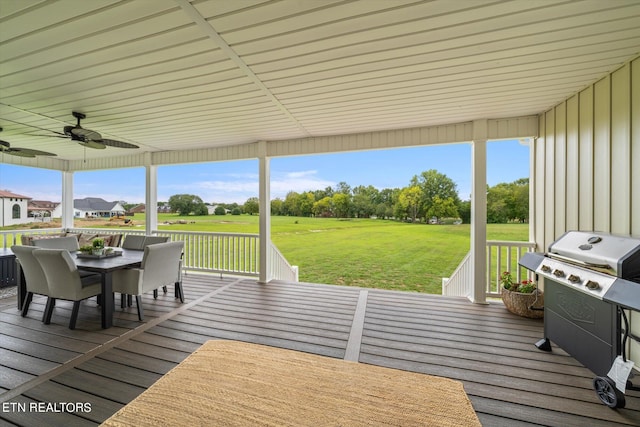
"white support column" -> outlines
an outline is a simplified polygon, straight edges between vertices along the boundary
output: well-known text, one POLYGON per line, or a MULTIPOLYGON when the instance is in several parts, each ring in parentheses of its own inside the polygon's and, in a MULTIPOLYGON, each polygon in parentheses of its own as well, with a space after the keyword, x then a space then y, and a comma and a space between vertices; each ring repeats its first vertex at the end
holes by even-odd
POLYGON ((487 120, 474 121, 474 139, 472 143, 472 183, 471 206, 471 240, 470 257, 473 285, 472 302, 486 305, 487 257, 486 249, 487 235, 486 228, 487 214, 486 210, 487 204, 486 154, 487 132, 487 120))
POLYGON ((62 221, 61 226, 65 229, 73 228, 74 224, 73 190, 73 184, 74 172, 64 171, 62 173, 62 198, 61 202, 62 206, 61 210, 62 216, 62 221))
POLYGON ((259 252, 260 256, 259 267, 259 283, 268 283, 272 277, 269 260, 271 253, 271 226, 270 203, 270 158, 266 156, 266 141, 260 141, 259 144, 259 236, 259 252))
POLYGON ((536 223, 535 218, 535 203, 534 203, 536 191, 536 155, 535 157, 536 150, 536 146, 538 143, 538 138, 529 138, 529 156, 530 160, 529 167, 529 242, 535 242, 536 231, 535 226, 536 223))
POLYGON ((148 235, 158 228, 157 199, 157 166, 148 164, 145 167, 145 179, 146 183, 145 200, 145 226, 146 234, 148 235))

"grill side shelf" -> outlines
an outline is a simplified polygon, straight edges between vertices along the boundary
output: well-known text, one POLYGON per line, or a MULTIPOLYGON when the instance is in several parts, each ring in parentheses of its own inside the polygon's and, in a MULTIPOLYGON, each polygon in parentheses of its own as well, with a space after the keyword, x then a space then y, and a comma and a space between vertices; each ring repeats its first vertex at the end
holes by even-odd
POLYGON ((640 283, 637 283, 618 278, 603 296, 603 300, 613 304, 615 304, 623 308, 636 311, 640 311, 640 283))

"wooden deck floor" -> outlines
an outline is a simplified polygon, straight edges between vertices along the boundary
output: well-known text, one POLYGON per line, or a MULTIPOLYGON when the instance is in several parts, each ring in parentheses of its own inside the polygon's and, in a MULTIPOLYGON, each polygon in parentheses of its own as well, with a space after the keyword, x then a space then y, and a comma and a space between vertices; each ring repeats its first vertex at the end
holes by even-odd
POLYGON ((547 354, 538 350, 532 344, 542 337, 542 321, 520 318, 507 312, 501 304, 474 305, 463 299, 438 296, 312 284, 272 283, 260 286, 254 280, 190 274, 185 277, 185 304, 178 303, 170 293, 155 300, 149 295, 144 298, 146 322, 138 322, 134 307, 121 312, 118 306, 112 329, 100 330, 99 309, 90 301, 83 303, 77 329, 71 332, 67 327, 71 305, 61 302, 57 305, 51 325, 43 325, 40 320, 44 306, 44 298, 35 298, 28 316, 21 318, 12 298, 0 300, 0 425, 81 426, 97 425, 134 398, 210 338, 240 340, 461 380, 484 426, 603 426, 640 425, 640 393, 627 393, 627 409, 612 410, 600 404, 591 387, 593 374, 559 349, 547 354), (67 413, 62 406, 45 406, 53 402, 88 403, 82 408, 91 410, 67 413), (43 401, 44 406, 29 406, 43 401))

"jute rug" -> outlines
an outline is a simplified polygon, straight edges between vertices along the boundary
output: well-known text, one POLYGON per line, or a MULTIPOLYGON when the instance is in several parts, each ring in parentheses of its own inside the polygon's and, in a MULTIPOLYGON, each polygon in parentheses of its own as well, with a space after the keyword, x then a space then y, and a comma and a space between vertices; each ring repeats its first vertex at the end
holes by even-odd
POLYGON ((481 426, 461 382, 442 378, 254 344, 226 341, 209 341, 103 424, 107 426, 355 426, 481 426))

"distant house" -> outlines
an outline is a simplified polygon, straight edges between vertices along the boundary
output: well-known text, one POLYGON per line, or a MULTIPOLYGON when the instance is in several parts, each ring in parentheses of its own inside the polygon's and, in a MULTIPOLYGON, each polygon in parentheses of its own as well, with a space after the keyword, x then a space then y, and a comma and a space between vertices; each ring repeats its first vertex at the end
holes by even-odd
MULTIPOLYGON (((216 208, 221 205, 207 205, 208 214, 210 215, 214 215, 216 208)), ((225 209, 225 213, 228 214, 232 211, 231 210, 226 208, 225 209)))
POLYGON ((51 217, 54 210, 61 203, 57 202, 35 200, 30 200, 28 203, 28 217, 51 217))
MULTIPOLYGON (((109 202, 99 198, 90 198, 78 199, 73 199, 74 218, 108 218, 120 215, 124 215, 125 210, 120 202, 109 202)), ((52 214, 53 217, 62 217, 62 212, 61 205, 58 205, 52 214)))
POLYGON ((4 227, 5 226, 19 224, 28 222, 28 201, 32 199, 27 196, 21 195, 4 190, 0 190, 0 226, 4 227))
POLYGON ((135 206, 128 210, 128 213, 134 213, 132 214, 139 213, 145 213, 146 209, 145 204, 139 204, 135 206))

